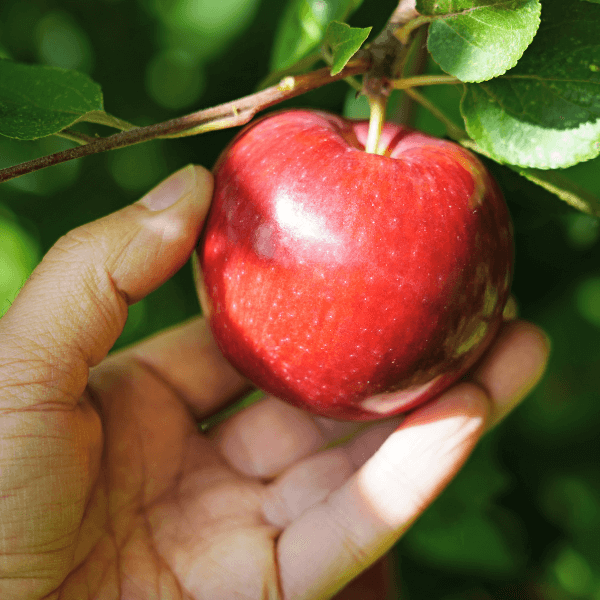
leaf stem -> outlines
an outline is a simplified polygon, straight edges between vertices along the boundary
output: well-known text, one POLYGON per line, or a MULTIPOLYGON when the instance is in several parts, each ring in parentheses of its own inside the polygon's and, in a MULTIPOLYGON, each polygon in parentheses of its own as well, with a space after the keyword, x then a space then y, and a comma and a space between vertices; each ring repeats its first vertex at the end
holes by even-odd
POLYGON ((110 114, 103 111, 91 111, 82 116, 79 120, 80 121, 103 125, 124 131, 128 131, 136 128, 136 126, 110 114))
POLYGON ((98 139, 93 137, 69 128, 67 128, 55 134, 58 137, 60 137, 76 143, 84 145, 92 142, 98 139))
POLYGON ((25 174, 81 157, 128 146, 162 137, 177 137, 202 132, 242 125, 248 122, 260 111, 268 108, 280 102, 353 75, 365 73, 370 67, 370 61, 366 58, 359 58, 348 63, 344 69, 335 76, 331 76, 328 67, 307 74, 294 77, 286 77, 277 84, 261 91, 239 99, 168 121, 145 127, 139 127, 100 138, 83 145, 0 170, 0 183, 25 174))
POLYGON ((458 84, 463 83, 458 78, 448 75, 420 75, 416 76, 398 79, 391 81, 391 85, 395 89, 403 90, 409 88, 421 86, 436 85, 458 84))
MULTIPOLYGON (((350 76, 343 79, 358 92, 362 92, 362 84, 357 81, 355 77, 350 76)), ((333 63, 333 58, 330 52, 328 52, 326 48, 322 48, 321 53, 323 60, 331 67, 333 63)))
POLYGON ((405 92, 426 109, 435 117, 445 125, 449 137, 457 141, 470 139, 465 130, 458 126, 445 115, 437 106, 427 99, 424 95, 412 88, 406 88, 405 92))
POLYGON ((400 27, 394 32, 395 37, 403 44, 406 45, 410 38, 411 33, 416 29, 422 26, 431 22, 435 18, 430 16, 418 16, 400 27))
MULTIPOLYGON (((400 79, 408 79, 422 75, 426 66, 428 53, 425 41, 425 31, 422 29, 412 36, 408 52, 405 59, 402 70, 399 75, 400 79)), ((390 115, 388 108, 387 118, 397 123, 402 123, 410 126, 414 118, 414 111, 416 103, 412 97, 407 94, 402 90, 399 90, 399 99, 390 115)), ((392 86, 395 80, 391 80, 388 85, 392 86)))

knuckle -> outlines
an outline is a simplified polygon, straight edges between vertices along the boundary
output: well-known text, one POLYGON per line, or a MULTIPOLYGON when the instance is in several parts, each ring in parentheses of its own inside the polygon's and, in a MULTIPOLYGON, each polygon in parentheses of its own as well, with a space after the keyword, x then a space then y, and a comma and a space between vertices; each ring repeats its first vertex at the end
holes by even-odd
POLYGON ((338 537, 351 565, 358 570, 362 570, 370 564, 372 558, 364 546, 364 540, 361 535, 360 529, 357 529, 357 524, 350 519, 344 511, 336 507, 331 512, 332 517, 330 521, 331 525, 334 530, 333 534, 338 537))

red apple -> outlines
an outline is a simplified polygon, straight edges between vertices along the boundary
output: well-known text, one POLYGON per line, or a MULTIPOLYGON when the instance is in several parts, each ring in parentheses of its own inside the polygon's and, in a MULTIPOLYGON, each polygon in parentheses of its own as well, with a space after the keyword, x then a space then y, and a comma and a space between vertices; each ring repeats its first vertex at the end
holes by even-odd
POLYGON ((295 405, 325 416, 348 420, 370 420, 403 412, 434 397, 464 374, 485 349, 499 328, 511 281, 513 247, 510 217, 499 188, 481 163, 461 146, 391 123, 385 123, 380 141, 386 152, 381 156, 364 152, 369 122, 348 120, 323 112, 293 110, 272 114, 246 127, 222 154, 215 167, 215 189, 212 204, 199 247, 199 294, 216 342, 228 361, 260 388, 295 405))

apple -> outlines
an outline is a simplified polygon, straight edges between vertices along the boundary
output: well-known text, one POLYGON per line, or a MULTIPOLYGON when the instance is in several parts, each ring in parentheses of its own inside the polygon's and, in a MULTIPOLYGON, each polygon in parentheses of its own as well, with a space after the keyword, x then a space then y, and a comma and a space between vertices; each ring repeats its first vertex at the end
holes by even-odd
POLYGON ((214 169, 215 187, 212 203, 197 251, 199 297, 218 347, 236 369, 264 391, 317 414, 343 420, 371 420, 404 412, 438 395, 471 367, 496 335, 510 291, 513 256, 512 225, 501 191, 481 162, 461 146, 393 123, 385 123, 381 136, 382 156, 364 152, 369 122, 348 120, 324 112, 293 110, 271 114, 245 127, 222 153, 214 169))

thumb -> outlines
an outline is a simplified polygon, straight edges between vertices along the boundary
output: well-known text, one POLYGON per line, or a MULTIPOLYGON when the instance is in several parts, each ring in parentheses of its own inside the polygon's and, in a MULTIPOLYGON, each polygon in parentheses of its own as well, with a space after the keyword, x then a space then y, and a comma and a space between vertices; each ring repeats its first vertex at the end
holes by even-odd
POLYGON ((89 369, 105 357, 122 331, 130 305, 141 299, 171 277, 189 258, 196 244, 212 193, 212 175, 203 168, 190 165, 169 177, 138 202, 106 217, 73 230, 58 241, 40 263, 0 323, 0 379, 6 382, 5 392, 10 392, 0 404, 22 407, 34 404, 77 402, 86 386, 89 369))

